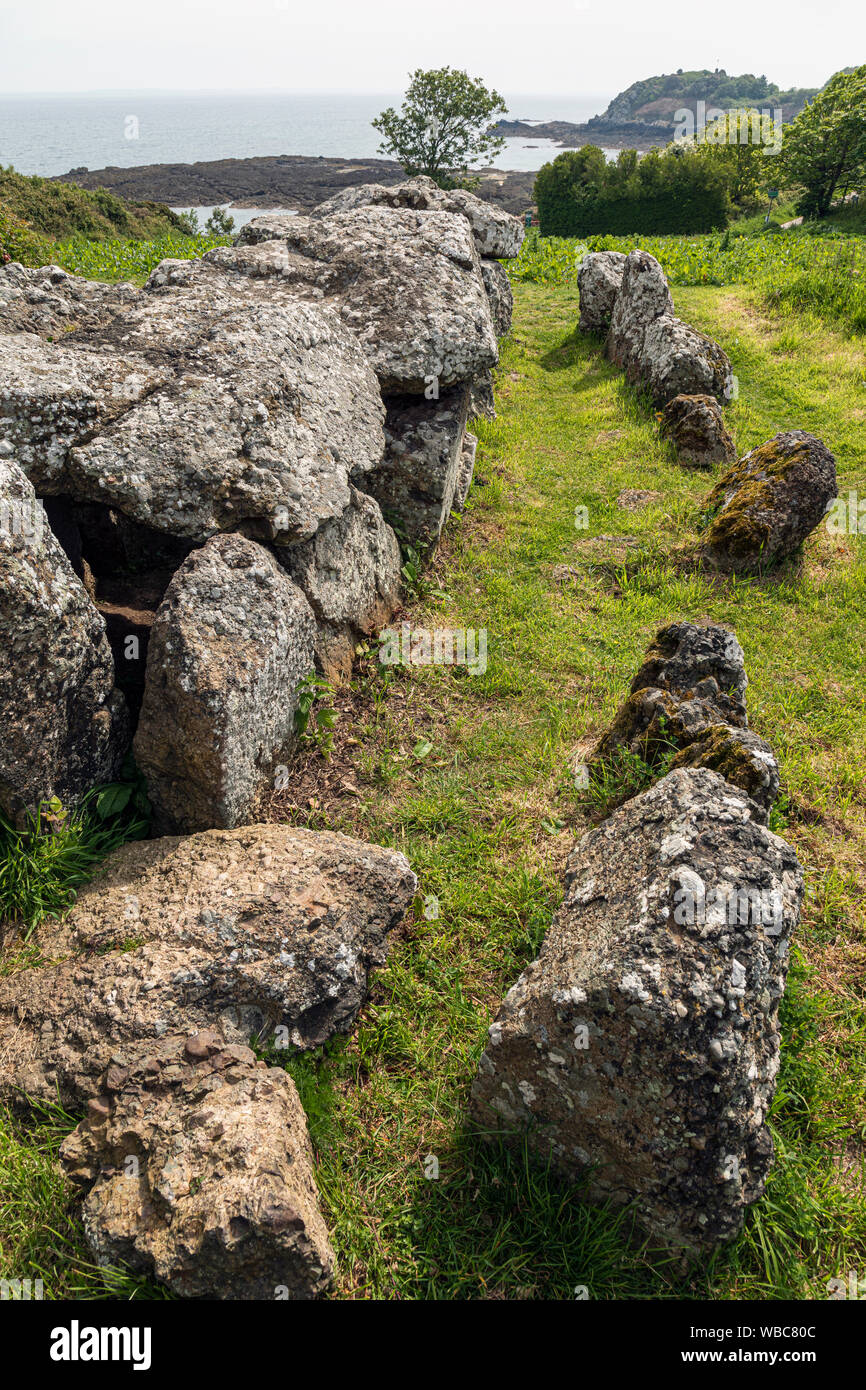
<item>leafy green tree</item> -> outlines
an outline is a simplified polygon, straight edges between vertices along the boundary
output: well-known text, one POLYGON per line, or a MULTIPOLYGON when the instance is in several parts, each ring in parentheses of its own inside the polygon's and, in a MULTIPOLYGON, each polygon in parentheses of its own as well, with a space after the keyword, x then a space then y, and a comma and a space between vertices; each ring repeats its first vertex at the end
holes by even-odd
POLYGON ((808 104, 785 131, 782 161, 787 182, 802 186, 803 192, 798 204, 798 211, 805 216, 823 216, 827 214, 837 193, 844 194, 866 179, 866 65, 861 65, 849 73, 838 72, 817 96, 808 104))
POLYGON ((419 69, 412 73, 404 102, 399 113, 393 108, 386 109, 371 123, 384 137, 378 152, 397 158, 409 175, 426 174, 442 187, 469 186, 467 172, 470 165, 489 162, 504 147, 504 139, 493 134, 491 126, 494 117, 505 114, 507 110, 503 97, 463 71, 445 67, 427 71, 419 69))
POLYGON ((234 231, 235 225, 234 218, 221 207, 217 206, 213 210, 205 225, 206 232, 215 237, 229 237, 234 231))

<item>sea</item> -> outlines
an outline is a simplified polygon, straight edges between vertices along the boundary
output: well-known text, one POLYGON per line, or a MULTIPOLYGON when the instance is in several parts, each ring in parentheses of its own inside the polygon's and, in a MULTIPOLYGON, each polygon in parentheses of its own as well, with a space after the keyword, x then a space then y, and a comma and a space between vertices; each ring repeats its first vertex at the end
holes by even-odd
MULTIPOLYGON (((49 176, 80 168, 94 169, 287 154, 355 158, 376 156, 381 138, 370 122, 384 108, 401 104, 400 94, 278 93, 165 93, 76 95, 20 95, 0 97, 0 165, 11 165, 21 173, 49 176)), ((538 122, 556 119, 581 122, 605 108, 612 93, 581 95, 506 95, 510 118, 538 122)), ((551 142, 511 138, 493 163, 502 169, 537 170, 560 149, 551 142)))

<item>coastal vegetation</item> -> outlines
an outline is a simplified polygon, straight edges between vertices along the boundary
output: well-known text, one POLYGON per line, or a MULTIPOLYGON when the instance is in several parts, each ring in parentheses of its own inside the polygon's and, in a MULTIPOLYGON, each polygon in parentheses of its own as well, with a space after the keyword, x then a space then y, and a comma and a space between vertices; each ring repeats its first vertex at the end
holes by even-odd
POLYGON ((476 187, 478 180, 469 176, 470 167, 489 163, 504 146, 505 140, 494 133, 490 122, 507 110, 503 96, 466 73, 446 66, 435 70, 416 70, 411 76, 403 104, 399 112, 391 106, 371 122, 383 137, 379 152, 399 160, 408 176, 427 175, 444 188, 476 187))

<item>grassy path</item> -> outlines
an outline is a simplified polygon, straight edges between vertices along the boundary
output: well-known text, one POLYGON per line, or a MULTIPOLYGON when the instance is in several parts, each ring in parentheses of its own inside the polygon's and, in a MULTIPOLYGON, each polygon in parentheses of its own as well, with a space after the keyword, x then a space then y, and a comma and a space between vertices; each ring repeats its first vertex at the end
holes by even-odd
MULTIPOLYGON (((340 1260, 338 1296, 395 1298, 570 1297, 582 1285, 596 1298, 822 1297, 829 1277, 866 1264, 864 1063, 866 930, 866 698, 866 546, 862 538, 813 537, 801 564, 769 580, 739 581, 704 577, 671 555, 692 536, 709 479, 677 467, 650 414, 591 343, 577 338, 577 292, 518 285, 514 327, 499 371, 497 422, 482 426, 475 485, 467 514, 452 519, 430 581, 447 595, 420 597, 403 616, 415 626, 486 629, 489 661, 483 676, 415 666, 384 677, 367 661, 351 691, 340 692, 335 755, 329 764, 311 754, 291 789, 274 796, 269 814, 402 847, 422 879, 417 909, 379 973, 356 1035, 288 1064, 301 1089, 318 1158, 318 1176, 340 1260), (735 626, 746 653, 751 723, 780 753, 784 789, 772 825, 794 843, 808 872, 809 893, 785 1007, 785 1058, 774 1116, 778 1156, 770 1185, 736 1245, 695 1268, 645 1250, 627 1215, 583 1207, 576 1192, 474 1139, 463 1127, 464 1104, 488 1023, 502 994, 536 951, 558 900, 560 866, 593 809, 575 788, 571 769, 587 739, 612 715, 654 630, 677 617, 720 620, 735 626), (616 505, 623 488, 658 494, 639 511, 616 505)), ((770 322, 738 290, 677 290, 677 311, 718 337, 733 359, 741 394, 729 413, 741 452, 784 428, 805 427, 822 436, 838 458, 841 486, 866 490, 866 352, 806 322, 770 322)), ((68 1220, 68 1198, 47 1180, 44 1201, 21 1209, 20 1271, 25 1251, 74 1287, 89 1288, 77 1255, 27 1234, 37 1216, 57 1230, 68 1220)), ((36 1162, 32 1140, 8 1160, 6 1180, 27 1200, 19 1165, 36 1162)))

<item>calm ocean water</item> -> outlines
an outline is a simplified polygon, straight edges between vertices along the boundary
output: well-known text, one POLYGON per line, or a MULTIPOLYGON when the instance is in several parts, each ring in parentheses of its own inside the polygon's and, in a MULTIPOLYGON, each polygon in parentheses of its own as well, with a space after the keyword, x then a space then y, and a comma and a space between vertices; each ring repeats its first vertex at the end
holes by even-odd
MULTIPOLYGON (((78 167, 97 168, 287 154, 358 158, 376 155, 380 137, 369 121, 386 106, 399 105, 400 97, 393 94, 133 94, 124 95, 3 97, 0 101, 0 165, 12 165, 24 174, 57 175, 78 167)), ((508 95, 509 113, 514 119, 583 121, 604 108, 612 94, 580 96, 508 95)), ((503 169, 538 169, 559 150, 548 141, 509 140, 495 163, 503 169)))

